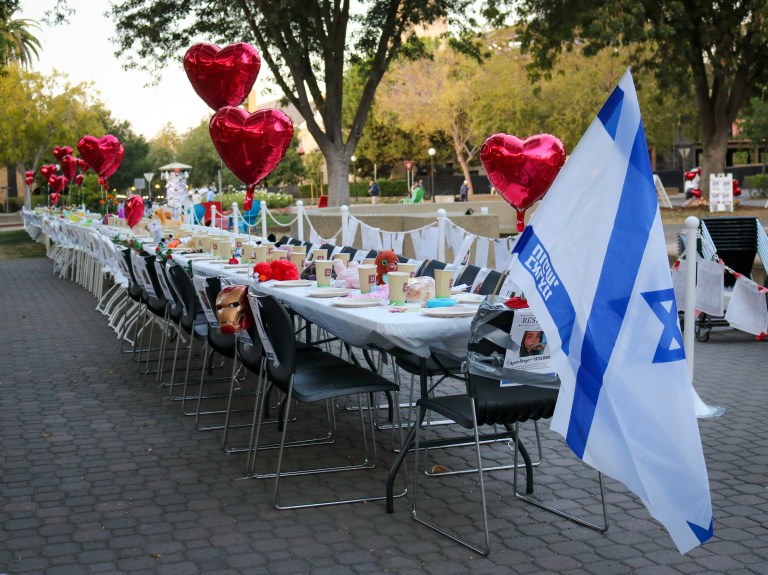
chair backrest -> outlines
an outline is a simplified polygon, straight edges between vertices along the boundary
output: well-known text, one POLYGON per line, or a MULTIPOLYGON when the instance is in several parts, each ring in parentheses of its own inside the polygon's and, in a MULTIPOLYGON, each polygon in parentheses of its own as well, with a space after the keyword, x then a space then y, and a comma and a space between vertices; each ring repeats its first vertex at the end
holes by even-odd
POLYGON ((156 296, 155 298, 149 297, 149 308, 155 313, 164 313, 164 309, 166 304, 166 299, 158 278, 154 263, 156 258, 154 255, 144 257, 145 266, 156 296))
MULTIPOLYGON (((236 352, 240 360, 247 369, 254 373, 259 373, 261 369, 261 363, 264 356, 264 348, 260 339, 255 322, 246 330, 252 344, 248 344, 242 340, 238 340, 236 348, 236 352)), ((261 297, 249 292, 248 299, 253 316, 260 315, 260 306, 258 302, 261 297)))
POLYGON ((331 255, 336 247, 335 245, 328 243, 324 243, 319 246, 319 248, 314 248, 317 249, 324 249, 328 252, 326 258, 330 260, 331 255))
MULTIPOLYGON (((718 255, 730 268, 743 275, 751 277, 752 270, 757 252, 758 239, 756 222, 758 218, 750 217, 717 217, 715 218, 702 218, 700 226, 702 234, 705 238, 709 237, 714 245, 718 255)), ((726 273, 725 286, 732 286, 735 282, 735 278, 726 273)))
POLYGON ((167 270, 180 297, 183 310, 180 323, 183 329, 189 333, 192 331, 199 308, 193 282, 181 265, 172 265, 167 270))
POLYGON ((467 285, 472 286, 473 282, 481 270, 481 268, 472 264, 467 264, 462 269, 457 276, 454 285, 467 285))
POLYGON ((434 277, 435 270, 440 270, 445 269, 447 263, 436 260, 430 259, 426 259, 422 264, 420 268, 415 275, 418 277, 434 277))
MULTIPOLYGON (((259 297, 259 310, 265 329, 280 365, 275 365, 273 361, 268 362, 268 373, 271 381, 279 387, 285 389, 289 383, 291 376, 295 373, 296 351, 296 346, 293 323, 289 315, 281 303, 272 296, 259 297)), ((254 315, 258 310, 253 310, 254 315)))
POLYGON ((467 388, 469 396, 490 401, 499 401, 504 388, 499 385, 502 380, 516 384, 558 389, 560 381, 556 374, 544 374, 505 367, 504 362, 507 350, 517 346, 521 343, 513 341, 510 333, 517 310, 511 309, 504 305, 505 298, 489 295, 479 307, 472 321, 468 343, 467 364, 468 377, 467 388))

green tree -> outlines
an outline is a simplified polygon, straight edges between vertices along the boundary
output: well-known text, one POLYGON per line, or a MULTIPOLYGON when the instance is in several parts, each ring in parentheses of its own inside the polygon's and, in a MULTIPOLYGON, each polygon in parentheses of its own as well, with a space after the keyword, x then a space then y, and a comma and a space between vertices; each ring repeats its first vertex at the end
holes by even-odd
POLYGON ((477 87, 477 77, 481 68, 475 60, 444 45, 436 47, 430 57, 402 62, 393 68, 384 81, 377 103, 385 111, 396 115, 400 120, 400 126, 407 130, 421 130, 427 133, 445 132, 450 138, 455 157, 470 188, 469 195, 473 194, 470 175, 470 164, 478 153, 487 133, 478 106, 479 94, 483 87, 477 87))
MULTIPOLYGON (((68 145, 74 147, 83 134, 105 134, 102 105, 92 97, 93 90, 90 84, 71 85, 65 76, 56 72, 49 76, 23 70, 16 64, 10 64, 4 76, 0 77, 0 165, 15 165, 22 174, 26 170, 37 171, 40 165, 56 161, 51 153, 55 145, 68 145)), ((28 193, 24 205, 30 206, 28 193)))
POLYGON ((36 21, 25 19, 14 19, 13 14, 18 8, 18 2, 0 2, 0 71, 4 70, 7 65, 12 62, 17 62, 23 67, 29 67, 34 59, 38 58, 41 45, 37 37, 33 34, 32 29, 40 29, 36 21))
POLYGON ((204 120, 197 126, 191 129, 180 137, 178 145, 178 161, 192 166, 189 179, 189 185, 194 188, 207 187, 213 185, 218 186, 218 173, 221 169, 222 185, 226 189, 230 186, 238 186, 240 181, 224 166, 214 146, 209 133, 208 121, 204 120))
POLYGON ((133 186, 136 179, 143 179, 143 174, 152 171, 149 156, 149 144, 142 136, 135 133, 129 123, 125 121, 117 121, 109 116, 105 122, 107 131, 119 139, 125 151, 123 159, 119 168, 109 179, 110 188, 124 193, 133 186))
MULTIPOLYGON (((124 0, 113 4, 111 14, 116 24, 118 49, 129 65, 160 65, 178 57, 196 39, 203 38, 218 42, 252 40, 259 46, 262 58, 288 101, 297 107, 325 158, 328 171, 331 206, 346 203, 349 198, 349 160, 361 136, 377 88, 392 59, 400 53, 421 53, 423 46, 416 34, 416 27, 448 18, 458 31, 456 41, 469 51, 476 50, 468 40, 475 37, 479 28, 475 0, 370 0, 355 3, 355 11, 348 0, 282 0, 276 3, 265 0, 192 0, 182 3, 159 0, 124 0), (349 128, 343 129, 342 116, 344 73, 346 66, 357 61, 365 72, 366 81, 349 128)), ((496 16, 495 2, 482 0, 489 6, 484 12, 486 17, 496 16)))
MULTIPOLYGON (((740 132, 747 138, 756 143, 762 143, 764 147, 768 139, 768 102, 762 97, 752 97, 743 112, 739 126, 740 132)), ((762 172, 765 173, 766 163, 766 150, 764 150, 762 155, 762 172)))
POLYGON ((745 0, 741 2, 712 2, 708 0, 616 2, 604 2, 600 0, 514 0, 513 4, 520 19, 522 46, 533 55, 536 70, 548 73, 560 54, 578 44, 587 55, 622 46, 627 46, 638 69, 646 68, 654 72, 662 89, 694 94, 698 112, 698 121, 703 148, 702 183, 707 187, 710 173, 722 172, 725 167, 727 144, 732 126, 741 108, 768 80, 768 69, 764 64, 768 56, 768 12, 764 0, 745 0))

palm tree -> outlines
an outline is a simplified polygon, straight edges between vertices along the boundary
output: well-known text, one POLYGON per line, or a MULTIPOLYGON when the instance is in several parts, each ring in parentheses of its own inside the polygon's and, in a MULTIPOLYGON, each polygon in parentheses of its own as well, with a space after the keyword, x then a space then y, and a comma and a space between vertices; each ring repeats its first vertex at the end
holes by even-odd
POLYGON ((34 59, 39 57, 40 42, 30 29, 34 28, 39 29, 37 22, 29 19, 13 19, 12 16, 16 9, 12 2, 0 2, 0 71, 11 62, 17 62, 23 67, 29 67, 34 59))

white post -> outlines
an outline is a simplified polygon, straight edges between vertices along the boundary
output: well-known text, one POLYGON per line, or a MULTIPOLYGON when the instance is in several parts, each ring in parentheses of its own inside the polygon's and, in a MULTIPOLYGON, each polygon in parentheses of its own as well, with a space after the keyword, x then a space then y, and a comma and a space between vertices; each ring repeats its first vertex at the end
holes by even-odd
POLYGON ((437 261, 446 262, 445 245, 445 228, 446 210, 441 208, 437 210, 438 239, 437 252, 437 261))
POLYGON ((296 202, 297 208, 297 217, 298 231, 297 229, 298 236, 298 240, 304 242, 304 212, 303 201, 299 200, 296 202))
POLYGON ((239 223, 240 215, 238 205, 236 202, 233 202, 232 207, 233 223, 234 233, 239 233, 239 223))
POLYGON ((211 228, 215 228, 216 226, 216 216, 217 212, 215 204, 210 206, 211 220, 211 228))
POLYGON ((344 204, 341 208, 341 240, 342 246, 351 246, 355 238, 348 238, 349 226, 349 207, 344 204))
POLYGON ((725 408, 709 406, 701 399, 693 386, 694 366, 695 318, 697 258, 697 232, 700 221, 694 216, 689 216, 684 223, 686 242, 686 268, 685 291, 684 328, 684 348, 695 411, 698 418, 706 418, 719 416, 725 413, 725 408))
POLYGON ((261 225, 262 231, 262 238, 266 240, 268 235, 267 228, 267 206, 266 201, 262 200, 260 203, 261 225))

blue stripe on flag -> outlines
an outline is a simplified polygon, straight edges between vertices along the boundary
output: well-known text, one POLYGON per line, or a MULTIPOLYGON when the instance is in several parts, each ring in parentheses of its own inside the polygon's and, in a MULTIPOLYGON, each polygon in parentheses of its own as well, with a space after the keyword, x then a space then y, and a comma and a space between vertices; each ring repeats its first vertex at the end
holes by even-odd
POLYGON ((657 201, 642 122, 640 122, 633 144, 628 167, 614 224, 585 332, 580 366, 577 375, 569 425, 566 440, 578 457, 583 458, 588 438, 604 376, 623 322, 657 210, 657 201))
POLYGON ((604 104, 597 116, 612 139, 615 140, 616 133, 618 126, 618 122, 621 115, 621 109, 624 98, 624 92, 618 85, 616 87, 604 104))
POLYGON ((528 271, 536 283, 536 288, 557 328, 563 352, 568 356, 571 337, 575 320, 575 311, 569 295, 552 264, 549 254, 534 231, 533 226, 528 225, 515 245, 513 252, 518 254, 518 259, 524 269, 528 271))

